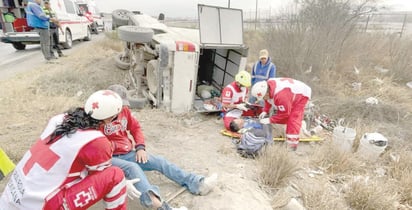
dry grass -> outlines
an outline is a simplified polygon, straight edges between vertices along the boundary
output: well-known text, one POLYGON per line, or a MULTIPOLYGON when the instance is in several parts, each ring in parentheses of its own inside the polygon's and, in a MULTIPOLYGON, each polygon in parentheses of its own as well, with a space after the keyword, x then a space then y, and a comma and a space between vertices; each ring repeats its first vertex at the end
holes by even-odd
POLYGON ((345 173, 352 173, 361 171, 362 167, 360 162, 354 157, 352 153, 345 152, 337 145, 331 142, 325 142, 320 148, 316 150, 311 158, 311 163, 333 175, 345 173))
POLYGON ((259 179, 261 183, 272 188, 280 187, 281 184, 286 184, 288 180, 292 177, 299 167, 298 163, 297 158, 293 153, 287 151, 287 150, 284 146, 272 145, 273 146, 268 146, 258 158, 257 162, 259 169, 259 179))
MULTIPOLYGON (((267 48, 277 68, 277 75, 295 78, 303 81, 312 87, 312 99, 319 108, 320 114, 324 114, 333 120, 344 118, 347 125, 358 132, 353 147, 355 152, 360 138, 365 132, 379 132, 389 139, 389 144, 387 154, 399 151, 403 148, 412 149, 409 140, 412 135, 412 90, 405 86, 405 82, 410 81, 412 76, 411 43, 410 39, 402 38, 380 34, 359 33, 355 31, 348 35, 340 50, 340 55, 332 54, 332 58, 323 53, 332 50, 318 41, 314 31, 308 34, 298 25, 291 22, 288 26, 274 27, 264 32, 258 31, 249 31, 245 36, 245 41, 250 48, 249 53, 251 62, 255 62, 259 49, 267 48), (380 102, 375 105, 366 104, 365 100, 370 97, 375 97, 380 102), (361 89, 355 89, 352 83, 361 83, 361 89), (390 70, 386 73, 379 72, 379 67, 390 70), (311 65, 312 71, 307 71, 311 65), (356 73, 354 66, 358 69, 356 73)), ((374 163, 361 158, 361 154, 343 153, 335 146, 324 142, 321 147, 316 150, 310 158, 310 164, 314 165, 327 171, 328 181, 332 181, 335 187, 344 184, 354 175, 373 175, 375 169, 380 167, 388 168, 388 174, 387 181, 365 185, 357 183, 351 183, 351 188, 361 194, 358 201, 355 193, 351 194, 346 193, 346 202, 354 209, 393 209, 394 201, 411 205, 412 189, 410 169, 406 165, 412 162, 406 155, 402 155, 404 160, 408 159, 403 167, 402 159, 398 164, 390 163, 381 167, 383 156, 374 163), (391 193, 399 193, 400 197, 394 197, 391 193), (398 191, 390 190, 397 187, 398 191)), ((328 184, 323 183, 324 189, 310 188, 303 188, 305 206, 310 209, 345 209, 333 205, 341 206, 343 199, 337 201, 333 200, 327 201, 331 190, 328 184), (319 199, 311 194, 317 195, 325 199, 319 199)), ((259 175, 265 179, 275 179, 265 183, 276 185, 278 181, 277 171, 266 170, 259 175)), ((266 159, 267 164, 273 164, 274 169, 279 166, 266 159)), ((334 40, 324 40, 325 44, 334 40)), ((272 156, 279 155, 277 150, 272 156)), ((326 37, 332 39, 335 37, 326 37)))
POLYGON ((412 206, 412 155, 410 150, 402 150, 399 152, 390 154, 386 157, 391 160, 388 162, 389 167, 388 174, 390 178, 397 180, 399 188, 398 188, 401 199, 401 203, 407 204, 412 206))
POLYGON ((304 190, 303 200, 306 208, 310 210, 331 210, 346 209, 346 205, 344 203, 339 191, 335 188, 329 183, 325 183, 319 182, 321 183, 317 183, 307 186, 304 190))
POLYGON ((373 210, 379 210, 396 209, 395 207, 398 197, 394 186, 387 183, 385 185, 385 179, 377 179, 373 180, 366 177, 357 177, 349 183, 345 192, 345 199, 349 205, 352 209, 373 210))
POLYGON ((120 83, 124 84, 127 83, 128 77, 128 71, 119 71, 114 65, 114 61, 106 57, 112 57, 117 48, 121 47, 121 43, 107 38, 96 43, 96 47, 91 48, 94 52, 82 51, 73 55, 74 59, 87 59, 91 62, 83 63, 73 63, 71 67, 62 69, 57 72, 38 79, 34 85, 36 92, 40 92, 48 96, 55 96, 59 95, 72 96, 80 96, 80 101, 84 101, 86 97, 96 90, 107 88, 107 84, 120 83))

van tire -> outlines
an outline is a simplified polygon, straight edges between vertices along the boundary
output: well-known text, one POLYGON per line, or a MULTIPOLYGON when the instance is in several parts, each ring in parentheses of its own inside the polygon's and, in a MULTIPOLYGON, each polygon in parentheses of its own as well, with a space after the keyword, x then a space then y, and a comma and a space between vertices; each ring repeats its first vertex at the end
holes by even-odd
POLYGON ((91 32, 92 30, 93 34, 97 34, 95 35, 99 34, 98 26, 97 22, 93 22, 91 25, 91 32))
POLYGON ((142 109, 146 106, 147 102, 147 99, 145 98, 130 98, 128 99, 130 106, 130 108, 135 109, 142 109))
POLYGON ((137 43, 146 43, 151 42, 154 33, 152 29, 135 26, 131 26, 127 25, 128 26, 122 26, 118 28, 118 36, 120 40, 128 42, 137 43))
POLYGON ((113 22, 115 26, 120 26, 127 25, 129 20, 129 15, 133 14, 130 11, 122 9, 117 9, 119 10, 114 10, 112 13, 112 22, 113 22))
POLYGON ((87 34, 85 38, 84 37, 84 41, 90 41, 91 39, 91 28, 89 27, 87 27, 87 34))
POLYGON ((129 70, 130 66, 130 58, 129 60, 128 56, 124 56, 122 55, 124 54, 120 53, 114 56, 114 58, 116 67, 117 67, 122 70, 129 70))
POLYGON ((66 30, 65 33, 65 42, 62 44, 64 49, 68 49, 72 48, 72 36, 70 31, 68 30, 66 30))
POLYGON ((12 44, 15 49, 18 50, 25 50, 26 46, 27 45, 20 43, 22 42, 13 42, 12 44))

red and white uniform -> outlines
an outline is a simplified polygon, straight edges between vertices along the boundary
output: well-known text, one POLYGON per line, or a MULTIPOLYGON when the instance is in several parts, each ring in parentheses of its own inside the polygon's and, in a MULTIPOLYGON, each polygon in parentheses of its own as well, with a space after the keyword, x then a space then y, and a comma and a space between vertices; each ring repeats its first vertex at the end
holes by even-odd
POLYGON ((236 83, 235 81, 226 86, 222 91, 221 97, 222 99, 222 104, 239 104, 244 102, 248 91, 246 87, 239 87, 236 83))
POLYGON ((65 115, 61 114, 52 118, 38 141, 25 154, 21 160, 17 165, 0 199, 0 208, 9 210, 44 209, 86 209, 102 199, 103 199, 106 205, 106 209, 126 209, 126 191, 124 175, 121 169, 111 166, 111 145, 105 136, 100 132, 96 130, 80 130, 68 136, 64 136, 51 144, 46 144, 50 135, 56 126, 61 123, 65 115))
MULTIPOLYGON (((223 104, 240 104, 245 102, 245 99, 248 93, 248 89, 245 87, 240 87, 236 84, 236 80, 226 86, 222 91, 221 97, 222 103, 223 104)), ((224 114, 223 121, 224 121, 224 125, 227 130, 230 130, 230 122, 234 119, 239 118, 242 116, 255 116, 255 112, 251 110, 245 111, 244 111, 237 109, 233 109, 229 110, 223 109, 224 114)))
POLYGON ((117 119, 111 122, 101 126, 100 129, 108 138, 112 144, 113 148, 113 155, 126 154, 133 150, 133 145, 130 139, 129 139, 127 131, 130 131, 131 136, 132 135, 135 142, 135 148, 145 148, 145 141, 144 136, 142 132, 140 124, 132 115, 129 108, 127 106, 123 106, 121 112, 117 115, 117 119))
POLYGON ((270 122, 277 124, 286 124, 286 135, 288 143, 292 146, 296 147, 299 141, 299 134, 303 119, 305 106, 308 101, 311 97, 311 88, 303 82, 289 78, 272 78, 267 81, 269 89, 269 99, 265 101, 265 106, 263 110, 264 112, 269 113, 270 108, 273 106, 277 110, 276 114, 270 117, 270 122))

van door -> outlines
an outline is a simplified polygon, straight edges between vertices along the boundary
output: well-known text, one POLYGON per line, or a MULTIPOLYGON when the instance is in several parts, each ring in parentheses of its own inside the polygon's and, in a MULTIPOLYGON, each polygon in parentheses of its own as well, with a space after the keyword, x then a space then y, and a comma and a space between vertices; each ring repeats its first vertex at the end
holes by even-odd
MULTIPOLYGON (((72 40, 76 40, 86 38, 87 34, 88 21, 86 17, 79 15, 79 10, 74 0, 53 0, 51 5, 60 21, 60 22, 65 30, 69 30, 72 40)), ((60 39, 65 41, 65 36, 61 35, 60 39)))
POLYGON ((242 10, 238 9, 218 7, 198 4, 200 41, 204 48, 244 48, 243 39, 243 21, 242 10))
POLYGON ((243 19, 242 10, 238 9, 211 6, 199 4, 198 7, 198 13, 200 40, 201 56, 199 62, 199 76, 202 81, 207 81, 215 87, 220 90, 225 86, 234 80, 234 77, 239 70, 245 70, 246 66, 248 49, 243 42, 243 19))
POLYGON ((64 3, 66 8, 66 12, 70 20, 70 22, 68 22, 70 25, 71 30, 72 28, 72 33, 73 39, 79 39, 84 32, 83 33, 82 28, 81 17, 77 15, 79 12, 75 3, 71 0, 64 0, 64 3))

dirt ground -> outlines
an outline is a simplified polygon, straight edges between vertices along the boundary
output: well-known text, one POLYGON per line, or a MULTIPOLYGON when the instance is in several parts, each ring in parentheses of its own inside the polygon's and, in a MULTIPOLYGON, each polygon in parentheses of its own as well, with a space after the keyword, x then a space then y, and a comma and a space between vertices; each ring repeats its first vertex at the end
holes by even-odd
MULTIPOLYGON (((142 125, 146 140, 148 152, 164 156, 169 160, 187 171, 207 176, 213 173, 218 173, 218 184, 212 192, 205 196, 195 196, 186 191, 169 202, 174 206, 186 206, 190 209, 218 209, 222 210, 257 209, 261 210, 272 209, 268 195, 258 184, 254 160, 245 159, 237 155, 235 148, 229 137, 222 136, 219 132, 222 127, 222 121, 217 119, 217 115, 211 115, 190 113, 182 115, 175 115, 159 109, 152 109, 148 107, 142 110, 134 110, 134 114, 142 125)), ((49 118, 74 106, 81 106, 89 94, 99 89, 103 89, 111 84, 119 83, 127 86, 128 80, 127 72, 115 68, 112 57, 118 49, 103 41, 87 45, 76 46, 70 56, 59 59, 60 64, 43 64, 38 67, 9 79, 0 83, 0 114, 4 126, 0 126, 0 145, 16 163, 41 133, 49 118)), ((164 199, 169 198, 181 188, 159 173, 153 172, 147 172, 149 179, 160 187, 161 193, 164 199)), ((140 209, 138 201, 131 201, 131 209, 140 209)), ((8 179, 3 179, 0 183, 1 192, 8 179)), ((98 204, 91 209, 103 209, 102 205, 98 204)))

